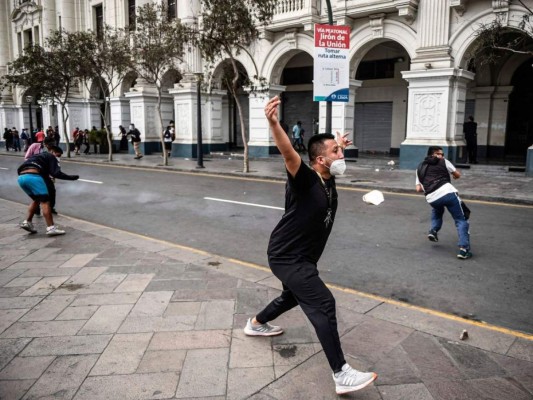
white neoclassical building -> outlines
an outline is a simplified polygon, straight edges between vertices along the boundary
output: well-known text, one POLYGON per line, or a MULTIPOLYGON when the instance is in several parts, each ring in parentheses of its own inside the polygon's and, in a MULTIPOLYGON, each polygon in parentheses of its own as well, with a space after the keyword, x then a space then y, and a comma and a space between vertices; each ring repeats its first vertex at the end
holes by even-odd
MULTIPOLYGON (((401 168, 414 168, 425 154, 428 145, 441 145, 452 161, 465 161, 465 146, 462 124, 470 114, 478 124, 478 154, 481 159, 525 161, 529 148, 533 143, 533 59, 530 55, 508 54, 497 64, 474 70, 471 52, 476 43, 476 28, 497 18, 511 29, 517 29, 525 10, 516 0, 331 0, 334 22, 351 27, 350 72, 350 102, 333 104, 332 130, 351 131, 355 146, 347 151, 353 156, 362 153, 387 153, 399 156, 401 168)), ((263 107, 268 97, 279 94, 282 98, 281 116, 290 127, 300 120, 308 133, 325 131, 326 104, 313 102, 313 31, 315 23, 327 23, 326 0, 278 0, 273 21, 262 32, 261 39, 250 48, 253 62, 245 52, 238 57, 243 74, 264 76, 268 83, 267 93, 258 94, 243 92, 238 96, 244 107, 251 156, 265 157, 276 152, 272 137, 263 114, 263 107)), ((0 74, 5 73, 8 63, 16 57, 28 43, 43 43, 51 29, 96 30, 104 23, 121 27, 128 26, 135 14, 135 8, 148 0, 0 0, 0 74)), ((196 152, 196 84, 191 74, 202 69, 201 60, 192 52, 181 71, 169 71, 165 81, 164 120, 175 120, 177 139, 173 146, 174 156, 193 156, 196 152)), ((132 122, 141 130, 146 152, 154 151, 161 127, 156 123, 154 90, 132 73, 114 93, 109 94, 112 113, 110 123, 114 132, 132 122)), ((206 151, 219 151, 243 144, 234 99, 217 85, 218 67, 214 75, 212 89, 202 95, 203 142, 206 151)), ((34 126, 60 125, 57 110, 24 88, 3 91, 0 103, 0 127, 29 127, 30 111, 27 96, 32 96, 31 116, 34 126)), ((86 128, 104 123, 85 90, 81 88, 73 94, 69 104, 69 131, 75 127, 86 128)), ((201 4, 200 0, 162 0, 167 2, 171 15, 187 23, 194 23, 201 4)), ((533 171, 533 158, 529 157, 528 163, 533 171)), ((525 1, 533 9, 533 0, 525 1)))

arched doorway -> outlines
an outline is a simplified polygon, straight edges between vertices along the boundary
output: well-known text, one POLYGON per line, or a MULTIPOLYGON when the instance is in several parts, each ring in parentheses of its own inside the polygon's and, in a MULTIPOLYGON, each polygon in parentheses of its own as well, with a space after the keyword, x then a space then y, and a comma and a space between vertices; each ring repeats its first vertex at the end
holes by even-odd
POLYGON ((91 125, 102 128, 109 124, 110 124, 110 116, 108 111, 106 114, 107 101, 109 94, 108 83, 102 78, 92 80, 90 91, 89 92, 91 104, 91 110, 96 109, 98 110, 98 116, 92 115, 90 116, 91 125))
POLYGON ((217 66, 213 74, 213 86, 222 90, 226 91, 226 95, 222 98, 223 117, 222 122, 222 134, 227 140, 227 144, 230 149, 243 148, 244 146, 240 119, 238 110, 237 101, 238 101, 242 113, 246 131, 249 139, 249 96, 245 89, 251 84, 247 70, 240 61, 236 61, 239 76, 237 84, 237 91, 234 96, 230 88, 234 75, 234 71, 231 62, 231 60, 227 59, 217 66))
POLYGON ((513 75, 511 82, 513 89, 509 97, 509 106, 505 145, 505 158, 522 162, 526 161, 527 148, 533 144, 533 58, 522 63, 513 75))
POLYGON ((358 65, 355 75, 356 80, 362 81, 361 87, 357 89, 355 98, 354 117, 354 142, 359 150, 359 154, 384 154, 399 155, 400 144, 405 138, 408 90, 407 83, 401 76, 401 72, 409 69, 410 59, 407 51, 399 44, 393 41, 387 41, 377 44, 368 50, 358 65))
POLYGON ((302 121, 302 127, 305 131, 304 136, 306 142, 312 133, 317 133, 319 114, 319 102, 313 101, 313 58, 308 54, 304 52, 299 52, 288 60, 282 72, 280 84, 286 87, 285 91, 281 96, 281 116, 284 122, 288 125, 289 131, 289 135, 292 135, 292 128, 298 121, 302 121))

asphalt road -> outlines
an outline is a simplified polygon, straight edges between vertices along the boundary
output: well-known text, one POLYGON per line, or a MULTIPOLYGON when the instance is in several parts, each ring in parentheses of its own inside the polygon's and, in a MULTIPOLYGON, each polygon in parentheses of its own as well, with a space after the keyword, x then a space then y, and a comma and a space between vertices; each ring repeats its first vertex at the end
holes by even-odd
MULTIPOLYGON (((386 201, 377 207, 365 204, 361 199, 364 191, 339 188, 339 207, 333 231, 320 263, 321 276, 327 282, 490 323, 533 334, 533 247, 531 243, 531 228, 533 224, 533 207, 499 205, 471 201, 471 239, 474 258, 465 261, 455 258, 457 237, 452 218, 447 214, 437 244, 428 241, 426 235, 429 225, 430 209, 423 197, 417 195, 385 194, 386 201)), ((281 216, 284 203, 284 183, 194 174, 98 166, 63 162, 63 171, 96 182, 81 182, 57 181, 59 213, 200 249, 217 254, 267 266, 266 251, 269 235, 281 216)), ((16 168, 21 160, 17 158, 0 156, 0 197, 27 204, 29 200, 16 183, 16 168)))

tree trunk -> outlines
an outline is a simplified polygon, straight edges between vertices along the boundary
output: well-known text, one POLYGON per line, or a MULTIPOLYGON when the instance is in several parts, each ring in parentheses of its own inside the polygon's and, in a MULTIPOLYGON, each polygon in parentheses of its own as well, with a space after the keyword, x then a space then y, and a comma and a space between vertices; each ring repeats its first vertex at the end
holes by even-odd
POLYGON ((234 73, 234 77, 232 82, 231 89, 236 103, 240 121, 241 127, 241 133, 243 141, 244 148, 243 157, 243 173, 248 173, 249 171, 248 140, 247 142, 246 128, 244 124, 244 118, 242 108, 239 100, 237 96, 238 81, 239 77, 239 72, 235 61, 232 56, 230 58, 234 73))
POLYGON ((111 133, 108 128, 107 120, 108 110, 108 104, 106 99, 104 99, 104 122, 106 133, 108 145, 108 161, 111 162, 113 161, 112 150, 112 137, 111 133))
POLYGON ((241 105, 240 102, 234 94, 238 111, 240 123, 241 125, 241 132, 244 146, 243 159, 243 172, 248 174, 249 170, 249 166, 248 145, 247 140, 246 129, 244 125, 244 118, 241 105))
POLYGON ((160 131, 159 135, 162 148, 163 162, 164 166, 168 166, 168 159, 167 152, 165 148, 165 145, 163 131, 164 133, 163 127, 163 123, 161 109, 161 101, 162 91, 161 87, 157 84, 158 95, 156 107, 158 114, 160 125, 160 131))
POLYGON ((68 112, 66 109, 66 101, 65 103, 61 102, 62 111, 62 115, 63 129, 65 136, 66 146, 67 158, 70 158, 70 150, 69 133, 67 129, 68 112))

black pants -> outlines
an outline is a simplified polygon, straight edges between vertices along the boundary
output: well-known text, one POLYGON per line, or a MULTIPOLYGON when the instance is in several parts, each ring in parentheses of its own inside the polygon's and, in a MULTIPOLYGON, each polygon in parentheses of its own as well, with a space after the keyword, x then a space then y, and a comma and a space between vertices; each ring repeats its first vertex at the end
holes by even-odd
POLYGON ((346 362, 342 350, 337 325, 335 300, 331 292, 320 278, 316 264, 303 260, 282 260, 269 258, 269 264, 273 274, 283 283, 283 290, 280 296, 274 300, 262 311, 256 316, 257 321, 261 323, 269 322, 298 305, 300 306, 314 327, 329 363, 333 372, 339 372, 346 362))
POLYGON ((476 163, 477 161, 477 139, 476 137, 470 138, 466 138, 467 147, 468 159, 469 163, 476 163))

